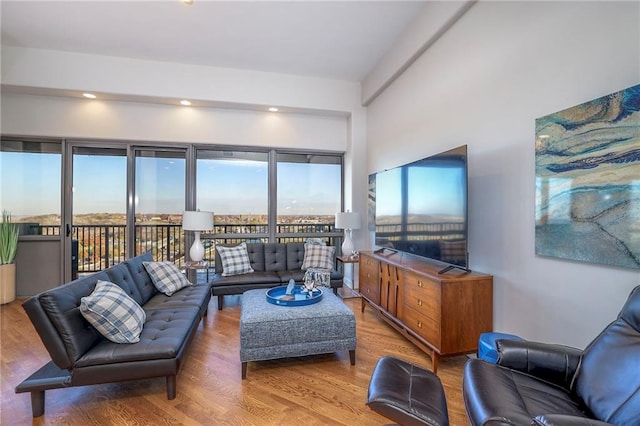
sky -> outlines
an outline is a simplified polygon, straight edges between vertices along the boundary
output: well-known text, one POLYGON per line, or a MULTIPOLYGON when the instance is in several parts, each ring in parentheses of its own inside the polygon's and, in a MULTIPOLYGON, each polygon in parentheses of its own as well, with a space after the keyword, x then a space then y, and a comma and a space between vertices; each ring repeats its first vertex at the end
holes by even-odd
MULTIPOLYGON (((463 168, 441 167, 410 167, 408 173, 408 214, 452 215, 457 216, 464 216, 465 200, 464 188, 462 184, 464 177, 464 172, 463 168)), ((400 215, 402 203, 401 178, 401 167, 376 174, 376 217, 400 215)))
MULTIPOLYGON (((61 154, 0 152, 0 208, 8 210, 16 217, 61 213, 60 191, 61 154)), ((253 214, 267 215, 267 162, 254 161, 198 160, 197 193, 197 208, 213 212, 218 215, 253 214)), ((331 215, 340 210, 340 198, 341 178, 339 165, 288 163, 278 163, 278 215, 331 215)), ((117 156, 74 155, 73 214, 106 213, 126 213, 126 156, 117 156)), ((185 207, 185 174, 186 160, 177 158, 136 157, 136 212, 144 214, 181 214, 185 207)))

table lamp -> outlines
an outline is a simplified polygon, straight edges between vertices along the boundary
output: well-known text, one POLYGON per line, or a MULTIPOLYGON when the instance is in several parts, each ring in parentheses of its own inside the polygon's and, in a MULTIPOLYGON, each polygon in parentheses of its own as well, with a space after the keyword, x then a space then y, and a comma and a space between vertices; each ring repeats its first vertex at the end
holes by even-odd
POLYGON ((344 240, 342 246, 342 256, 351 256, 354 252, 354 245, 351 236, 351 230, 360 228, 360 217, 359 213, 347 211, 348 212, 338 212, 335 216, 335 229, 344 229, 345 233, 344 240))
POLYGON ((190 260, 194 262, 200 262, 204 257, 204 247, 200 239, 200 231, 209 231, 213 230, 213 212, 199 211, 183 211, 183 217, 182 228, 186 231, 195 231, 195 240, 189 251, 190 260))

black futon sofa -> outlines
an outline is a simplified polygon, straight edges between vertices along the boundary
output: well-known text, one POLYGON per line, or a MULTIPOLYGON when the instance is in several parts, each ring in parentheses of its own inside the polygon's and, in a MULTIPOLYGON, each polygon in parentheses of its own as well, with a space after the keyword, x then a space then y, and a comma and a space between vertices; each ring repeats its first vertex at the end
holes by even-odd
POLYGON ((143 261, 153 261, 151 254, 146 253, 97 273, 76 280, 34 296, 26 300, 23 306, 50 355, 52 360, 16 387, 16 393, 31 392, 33 417, 44 414, 45 390, 67 387, 160 377, 165 377, 168 400, 176 397, 176 377, 188 347, 202 319, 206 314, 211 295, 209 284, 198 284, 182 288, 170 296, 158 292, 143 265, 143 261), (114 343, 104 337, 84 319, 79 309, 81 298, 91 294, 99 280, 113 283, 120 287, 142 307, 146 315, 139 342, 127 344, 114 343))
MULTIPOLYGON (((223 263, 217 250, 215 256, 215 273, 211 281, 212 289, 212 295, 218 297, 218 310, 222 309, 224 295, 230 295, 241 294, 248 290, 265 288, 266 289, 287 284, 291 278, 299 285, 304 281, 305 271, 301 269, 305 254, 305 243, 291 242, 289 243, 247 243, 247 250, 251 266, 254 272, 245 274, 229 276, 223 276, 223 263)), ((343 274, 335 270, 335 254, 333 261, 334 269, 330 273, 330 285, 336 295, 338 288, 343 287, 343 274)), ((221 244, 226 247, 233 246, 228 244, 221 244)))
POLYGON ((496 365, 477 359, 469 360, 465 366, 463 381, 463 397, 471 425, 604 425, 634 426, 640 425, 640 285, 633 290, 617 318, 610 324, 583 350, 563 346, 523 341, 497 340, 499 358, 496 365))

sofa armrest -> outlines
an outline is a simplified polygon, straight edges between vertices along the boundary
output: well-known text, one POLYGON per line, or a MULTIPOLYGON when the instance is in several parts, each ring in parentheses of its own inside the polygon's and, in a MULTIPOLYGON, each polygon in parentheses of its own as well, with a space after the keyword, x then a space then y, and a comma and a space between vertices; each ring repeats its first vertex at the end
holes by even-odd
POLYGON ((568 415, 552 414, 540 415, 533 419, 531 425, 538 426, 613 426, 612 424, 593 419, 568 415))
POLYGON ((581 359, 583 351, 579 349, 561 345, 527 341, 505 340, 497 340, 498 356, 498 364, 531 375, 569 390, 575 373, 581 359))

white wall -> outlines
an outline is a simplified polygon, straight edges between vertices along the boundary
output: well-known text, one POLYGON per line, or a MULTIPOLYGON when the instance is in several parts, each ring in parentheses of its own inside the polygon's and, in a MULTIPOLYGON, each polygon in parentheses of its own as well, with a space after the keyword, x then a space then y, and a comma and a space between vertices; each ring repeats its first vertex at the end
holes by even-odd
MULTIPOLYGON (((147 141, 180 141, 236 145, 283 147, 320 150, 343 151, 347 152, 346 183, 357 183, 365 173, 366 114, 361 102, 360 83, 245 70, 231 69, 25 48, 2 46, 2 70, 1 131, 5 134, 100 138, 112 138, 147 141), (184 98, 209 107, 179 108, 166 104, 184 98), (102 101, 92 102, 79 97, 86 91, 97 93, 102 101), (286 113, 274 115, 262 112, 266 106, 278 106, 286 113), (214 107, 219 105, 236 108, 232 109, 214 107)), ((366 187, 348 185, 345 205, 356 211, 365 211, 366 187)), ((358 249, 366 243, 363 235, 353 235, 358 249)))
POLYGON ((519 334, 526 338, 583 347, 609 322, 614 319, 631 289, 640 282, 639 270, 609 267, 536 256, 534 252, 534 119, 640 83, 640 4, 636 2, 480 2, 475 5, 398 79, 368 106, 367 121, 368 173, 375 172, 463 144, 469 147, 470 260, 472 269, 494 275, 494 330, 519 334))
POLYGON ((318 149, 334 151, 346 151, 348 117, 284 113, 275 113, 223 108, 197 108, 146 103, 91 100, 66 97, 5 93, 2 99, 2 133, 7 134, 38 136, 166 142, 183 142, 230 145, 282 147, 298 149, 318 149))
POLYGON ((115 95, 160 97, 233 103, 239 105, 261 105, 334 111, 349 113, 360 106, 360 84, 353 82, 254 71, 96 55, 28 48, 2 46, 2 84, 11 86, 78 91, 87 91, 115 95))

